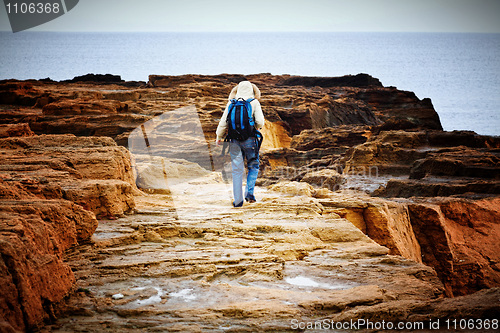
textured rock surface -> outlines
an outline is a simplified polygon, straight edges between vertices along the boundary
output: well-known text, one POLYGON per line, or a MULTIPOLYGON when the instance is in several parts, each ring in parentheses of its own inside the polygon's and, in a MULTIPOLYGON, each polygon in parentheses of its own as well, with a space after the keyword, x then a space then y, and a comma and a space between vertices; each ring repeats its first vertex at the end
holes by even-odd
POLYGON ((301 181, 317 186, 326 188, 333 191, 339 189, 340 185, 345 182, 344 177, 334 170, 330 169, 323 169, 318 171, 311 171, 305 174, 301 181))
POLYGON ((500 180, 500 171, 498 167, 500 164, 500 153, 497 148, 493 150, 487 149, 473 149, 466 147, 456 147, 454 148, 442 149, 436 152, 430 153, 423 159, 416 162, 411 169, 410 178, 419 179, 427 176, 446 177, 457 177, 472 178, 493 179, 500 180))
POLYGON ((366 143, 356 146, 349 151, 338 161, 346 173, 368 167, 376 167, 378 174, 410 176, 403 179, 395 179, 388 183, 386 188, 380 190, 377 194, 389 197, 434 196, 447 196, 469 192, 476 193, 498 194, 498 175, 500 168, 500 140, 495 137, 480 136, 470 132, 400 131, 386 131, 371 137, 366 143))
POLYGON ((464 295, 480 289, 494 287, 500 284, 499 258, 500 246, 496 240, 500 235, 500 198, 494 198, 478 200, 454 199, 439 198, 409 205, 409 210, 414 232, 422 247, 423 262, 435 268, 439 273, 449 295, 464 295))
MULTIPOLYGON (((373 242, 357 228, 329 208, 337 204, 337 198, 317 199, 258 189, 259 204, 246 205, 241 209, 230 208, 230 187, 208 176, 194 184, 182 184, 176 192, 181 194, 173 202, 158 194, 138 197, 138 215, 110 222, 101 222, 94 236, 95 246, 86 245, 75 248, 68 256, 69 263, 74 267, 80 292, 74 294, 60 310, 62 318, 48 328, 55 332, 90 330, 132 330, 135 326, 143 330, 222 331, 291 331, 292 320, 311 321, 324 319, 345 320, 363 318, 399 321, 415 318, 414 308, 419 307, 418 315, 425 313, 425 321, 458 306, 454 302, 444 303, 442 284, 431 268, 399 256, 387 255, 387 249, 373 242)), ((481 309, 464 306, 468 311, 477 310, 476 315, 483 316, 499 307, 491 304, 481 309)), ((491 298, 499 291, 491 291, 491 298)))
POLYGON ((430 99, 426 98, 419 100, 413 92, 400 91, 395 88, 376 88, 367 90, 360 90, 355 93, 355 98, 366 102, 375 108, 375 115, 384 123, 379 127, 382 129, 390 128, 397 129, 408 129, 418 127, 438 130, 442 130, 438 114, 435 111, 430 99))
POLYGON ((10 124, 0 125, 0 138, 13 137, 26 136, 30 136, 35 135, 26 123, 22 123, 20 124, 10 124))
POLYGON ((0 297, 0 317, 16 329, 22 330, 36 326, 45 319, 54 318, 53 304, 61 300, 72 288, 75 278, 69 266, 63 262, 63 255, 66 250, 80 242, 89 240, 97 226, 97 221, 94 214, 66 200, 52 198, 59 191, 29 178, 16 179, 2 173, 0 180, 0 252, 1 256, 0 267, 2 286, 0 297))
POLYGON ((500 210, 498 197, 477 199, 449 198, 425 198, 397 201, 363 196, 354 192, 340 192, 322 195, 321 203, 335 213, 347 219, 375 241, 389 248, 391 254, 402 256, 435 268, 444 284, 448 296, 465 295, 484 288, 498 287, 500 275, 498 270, 499 250, 496 240, 499 230, 500 210))
POLYGON ((0 139, 0 170, 12 177, 26 177, 42 184, 46 187, 59 188, 53 197, 68 199, 99 215, 121 215, 133 208, 133 192, 135 185, 132 173, 128 151, 122 147, 118 147, 110 138, 76 137, 72 135, 41 135, 43 136, 17 137, 0 139))
POLYGON ((1 235, 27 243, 14 258, 12 247, 2 245, 1 281, 6 285, 0 311, 7 311, 10 324, 18 328, 31 327, 42 320, 63 316, 57 323, 46 328, 53 331, 166 330, 189 331, 289 331, 292 320, 357 319, 405 321, 453 318, 457 313, 466 318, 489 318, 499 311, 498 249, 499 139, 468 132, 444 132, 430 100, 419 100, 413 93, 382 86, 378 80, 364 74, 334 78, 225 74, 221 75, 150 76, 150 83, 124 82, 117 76, 86 75, 64 83, 49 81, 0 81, 0 164, 4 196, 2 214, 9 221, 1 235), (214 147, 215 130, 231 89, 244 78, 256 83, 262 92, 261 102, 266 118, 257 204, 238 210, 230 208, 228 156, 221 156, 221 147, 214 147), (76 292, 60 307, 53 307, 75 281, 68 264, 76 275, 76 292), (44 275, 49 266, 58 273, 60 284, 44 275), (91 211, 102 219, 94 237, 88 242, 96 223, 91 211), (125 216, 136 200, 141 214, 125 216), (135 183, 151 194, 145 195, 135 189, 135 183), (116 144, 128 147, 133 155, 131 161, 126 150, 116 144), (30 250, 40 247, 44 251, 31 255, 30 250), (447 300, 442 296, 470 295, 447 300))
POLYGON ((72 135, 35 136, 25 124, 21 126, 8 126, 9 131, 14 127, 16 136, 0 139, 0 280, 4 282, 0 296, 0 316, 6 325, 19 330, 30 329, 49 319, 54 319, 53 306, 71 291, 76 280, 70 266, 63 261, 64 253, 72 247, 89 241, 98 225, 95 215, 108 216, 122 215, 135 207, 132 191, 134 187, 128 153, 123 147, 118 147, 110 138, 79 138, 72 135))
MULTIPOLYGON (((149 87, 132 88, 122 85, 119 80, 109 81, 109 85, 103 85, 106 80, 96 86, 89 83, 64 83, 32 81, 28 82, 0 81, 0 104, 12 105, 4 109, 3 121, 9 123, 16 119, 24 119, 36 134, 56 134, 69 133, 82 136, 96 135, 113 137, 119 144, 126 145, 126 135, 146 121, 165 111, 192 105, 199 109, 203 127, 208 139, 213 139, 216 126, 233 85, 246 78, 240 75, 223 74, 215 76, 189 75, 179 76, 150 76, 149 87), (19 106, 36 106, 32 109, 24 109, 19 106)), ((306 78, 258 74, 245 77, 257 84, 262 92, 261 102, 267 119, 274 123, 279 122, 289 134, 295 135, 306 129, 319 129, 333 126, 354 124, 379 126, 394 119, 407 121, 409 128, 422 127, 441 128, 437 114, 427 100, 420 101, 414 94, 380 86, 380 81, 367 75, 349 76, 337 78, 306 78)))

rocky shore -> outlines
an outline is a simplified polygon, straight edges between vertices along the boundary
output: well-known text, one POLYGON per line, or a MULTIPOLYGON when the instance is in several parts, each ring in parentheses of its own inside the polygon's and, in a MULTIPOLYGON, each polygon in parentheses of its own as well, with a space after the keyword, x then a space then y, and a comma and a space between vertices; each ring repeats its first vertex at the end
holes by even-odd
POLYGON ((425 323, 456 319, 499 320, 500 302, 500 139, 465 131, 444 132, 431 101, 393 87, 384 87, 377 79, 365 74, 329 78, 263 74, 245 76, 228 74, 214 75, 150 76, 148 82, 124 82, 119 76, 90 74, 60 83, 50 80, 0 81, 0 332, 18 332, 38 330, 53 332, 108 331, 218 331, 223 332, 294 331, 294 323, 342 322, 355 321, 425 323), (266 119, 257 192, 258 203, 232 209, 228 159, 214 143, 215 131, 232 88, 244 78, 254 82, 262 92, 261 102, 266 119))

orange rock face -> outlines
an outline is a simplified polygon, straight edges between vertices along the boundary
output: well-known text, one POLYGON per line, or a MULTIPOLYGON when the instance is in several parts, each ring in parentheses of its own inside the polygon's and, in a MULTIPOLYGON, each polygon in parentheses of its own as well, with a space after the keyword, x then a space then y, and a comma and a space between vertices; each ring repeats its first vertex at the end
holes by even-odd
POLYGON ((26 123, 22 123, 20 124, 14 124, 0 125, 0 138, 11 137, 27 136, 31 136, 35 135, 31 130, 28 124, 26 123))
POLYGON ((0 250, 1 256, 0 267, 2 286, 2 292, 0 296, 0 317, 5 318, 14 329, 23 330, 36 326, 45 319, 52 317, 51 304, 58 302, 71 290, 75 279, 70 267, 63 260, 63 253, 72 246, 89 239, 97 227, 97 221, 94 214, 85 210, 80 206, 63 199, 44 199, 45 194, 50 198, 53 193, 38 182, 26 179, 16 180, 3 173, 0 180, 0 250))
POLYGON ((42 93, 35 88, 34 88, 32 84, 27 82, 20 82, 11 80, 0 82, 0 103, 3 104, 14 105, 31 106, 35 105, 37 99, 42 93))
POLYGON ((500 272, 498 268, 500 261, 500 245, 497 241, 500 236, 500 198, 494 198, 471 201, 463 199, 443 199, 432 199, 430 203, 410 204, 409 208, 413 227, 416 236, 422 246, 422 252, 423 262, 434 267, 444 283, 448 294, 452 296, 468 294, 481 289, 500 286, 500 272))
POLYGON ((394 119, 406 122, 405 128, 441 128, 437 114, 429 102, 419 100, 414 94, 391 88, 382 87, 379 81, 367 75, 348 76, 337 78, 307 78, 261 74, 248 76, 224 74, 213 76, 194 75, 174 76, 151 75, 148 87, 144 86, 132 89, 124 83, 111 84, 104 89, 87 89, 88 83, 53 83, 7 81, 0 85, 0 104, 35 106, 33 110, 8 110, 10 120, 24 118, 36 134, 61 134, 65 133, 86 136, 96 135, 113 137, 119 144, 126 145, 126 135, 141 124, 162 112, 194 104, 200 111, 200 116, 207 139, 212 139, 219 119, 226 104, 229 93, 238 82, 247 79, 257 84, 262 92, 261 102, 266 118, 272 122, 281 122, 288 135, 296 135, 307 129, 318 129, 342 125, 359 125, 382 126, 385 122, 392 124, 394 119))
POLYGON ((65 198, 79 204, 98 215, 121 215, 133 208, 133 191, 135 187, 128 152, 124 147, 118 147, 110 138, 79 138, 72 135, 44 135, 22 138, 10 138, 0 139, 1 170, 9 172, 14 175, 20 175, 36 182, 41 182, 44 188, 51 187, 53 191, 51 198, 65 198))
POLYGON ((91 101, 83 99, 77 99, 73 100, 65 100, 48 104, 43 107, 43 115, 89 115, 114 114, 127 111, 128 106, 117 101, 91 101))
POLYGON ((34 136, 24 124, 16 134, 31 136, 0 138, 0 279, 3 283, 0 299, 0 317, 7 321, 9 326, 19 330, 30 329, 55 316, 51 307, 69 293, 76 281, 71 269, 63 260, 64 253, 71 247, 83 242, 88 242, 97 227, 96 215, 107 216, 122 215, 135 207, 132 192, 135 187, 132 178, 130 163, 127 150, 118 146, 109 138, 80 138, 70 135, 34 136))

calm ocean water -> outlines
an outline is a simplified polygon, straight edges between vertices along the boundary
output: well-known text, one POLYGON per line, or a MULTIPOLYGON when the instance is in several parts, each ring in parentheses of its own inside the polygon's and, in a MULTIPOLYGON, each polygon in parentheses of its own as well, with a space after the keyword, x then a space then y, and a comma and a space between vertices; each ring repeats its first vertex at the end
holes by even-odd
POLYGON ((274 74, 290 74, 314 76, 339 76, 348 74, 367 73, 380 79, 384 85, 415 92, 419 98, 431 97, 445 130, 473 130, 480 134, 500 135, 500 34, 375 33, 134 33, 94 33, 0 32, 0 79, 37 79, 49 77, 55 80, 62 80, 89 73, 108 73, 121 75, 123 79, 147 81, 149 74, 177 75, 190 73, 203 74, 235 73, 248 74, 267 72, 274 74))

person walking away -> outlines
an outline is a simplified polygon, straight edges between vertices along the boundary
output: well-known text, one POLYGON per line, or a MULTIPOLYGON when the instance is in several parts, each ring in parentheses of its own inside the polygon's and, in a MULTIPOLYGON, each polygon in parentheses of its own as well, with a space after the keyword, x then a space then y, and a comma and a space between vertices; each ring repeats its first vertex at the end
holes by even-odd
POLYGON ((242 190, 242 185, 245 168, 244 167, 244 160, 246 160, 248 171, 245 192, 245 200, 251 203, 256 201, 254 194, 255 183, 259 172, 260 161, 259 158, 259 150, 262 137, 259 131, 264 125, 265 121, 259 100, 260 96, 260 91, 255 84, 248 81, 242 81, 232 90, 229 96, 229 101, 219 122, 216 132, 217 137, 216 144, 220 145, 227 132, 226 141, 229 140, 229 150, 231 158, 233 189, 233 207, 242 207, 244 200, 242 190))

